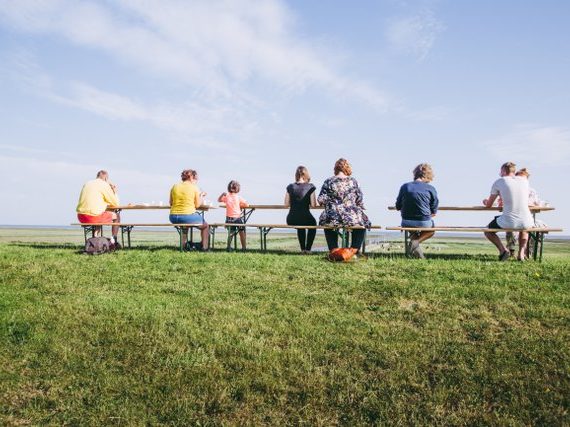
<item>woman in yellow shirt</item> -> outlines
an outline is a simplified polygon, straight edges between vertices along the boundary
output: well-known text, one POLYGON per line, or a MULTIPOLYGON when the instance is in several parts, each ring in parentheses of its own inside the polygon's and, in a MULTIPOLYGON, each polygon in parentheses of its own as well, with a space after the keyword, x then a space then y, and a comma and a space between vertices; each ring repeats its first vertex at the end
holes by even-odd
MULTIPOLYGON (((202 198, 206 194, 201 192, 197 185, 198 175, 195 170, 188 169, 182 171, 181 176, 182 182, 175 184, 170 191, 170 222, 174 224, 198 224, 197 228, 201 229, 201 236, 202 250, 207 250, 209 243, 209 228, 202 215, 197 212, 197 208, 202 205, 202 198)), ((188 228, 186 228, 182 236, 183 247, 186 248, 188 237, 188 228)))

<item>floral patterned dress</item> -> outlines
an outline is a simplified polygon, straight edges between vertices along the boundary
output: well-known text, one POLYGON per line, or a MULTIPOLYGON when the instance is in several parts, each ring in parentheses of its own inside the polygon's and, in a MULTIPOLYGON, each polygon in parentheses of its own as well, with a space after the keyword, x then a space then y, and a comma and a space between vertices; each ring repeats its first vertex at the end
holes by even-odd
POLYGON ((317 199, 320 204, 324 206, 324 212, 320 215, 319 225, 350 226, 363 226, 369 228, 372 224, 364 212, 363 195, 356 179, 349 177, 340 177, 334 176, 325 180, 319 194, 317 199))

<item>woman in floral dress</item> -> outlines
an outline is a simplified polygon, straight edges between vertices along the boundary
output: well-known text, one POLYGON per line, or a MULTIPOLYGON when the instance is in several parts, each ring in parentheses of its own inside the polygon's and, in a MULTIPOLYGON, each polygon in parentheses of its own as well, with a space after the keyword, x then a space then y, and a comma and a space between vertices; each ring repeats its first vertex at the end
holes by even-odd
MULTIPOLYGON (((336 161, 334 168, 334 176, 327 179, 324 182, 317 199, 319 203, 324 206, 324 212, 320 215, 319 225, 324 226, 336 226, 341 227, 360 226, 368 228, 372 225, 364 212, 363 195, 357 181, 352 176, 352 169, 349 163, 346 159, 342 158, 336 161)), ((361 229, 356 229, 352 231, 351 247, 355 249, 359 250, 365 238, 365 228, 361 229)), ((325 235, 329 251, 338 247, 338 234, 336 230, 325 229, 325 235)))

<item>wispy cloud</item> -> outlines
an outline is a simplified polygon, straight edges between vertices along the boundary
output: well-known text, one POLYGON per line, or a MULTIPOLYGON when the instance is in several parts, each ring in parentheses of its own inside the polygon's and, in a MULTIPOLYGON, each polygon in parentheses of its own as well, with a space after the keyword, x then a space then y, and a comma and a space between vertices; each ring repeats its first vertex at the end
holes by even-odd
POLYGON ((483 146, 487 149, 499 160, 504 161, 511 160, 515 162, 545 166, 558 166, 570 164, 570 129, 565 127, 545 126, 541 126, 529 124, 522 124, 517 126, 510 132, 504 135, 483 142, 483 146))
POLYGON ((35 61, 32 55, 23 51, 10 57, 12 80, 18 83, 22 89, 61 105, 80 109, 111 120, 144 123, 166 131, 176 132, 193 138, 187 142, 210 147, 226 147, 217 137, 238 132, 242 135, 250 136, 258 131, 259 125, 254 118, 259 105, 255 99, 242 100, 239 96, 231 100, 208 96, 195 97, 196 99, 175 103, 137 99, 103 90, 84 82, 68 81, 59 80, 47 74, 35 61))
POLYGON ((333 53, 319 51, 310 40, 303 39, 295 35, 295 17, 283 2, 278 0, 236 0, 228 1, 202 0, 191 2, 168 0, 118 0, 114 6, 107 2, 64 0, 21 0, 17 2, 0 0, 0 19, 21 31, 59 35, 76 45, 99 49, 117 60, 139 70, 228 97, 234 96, 237 88, 245 82, 257 79, 278 85, 285 91, 300 92, 313 85, 329 92, 352 97, 384 110, 389 102, 385 94, 365 83, 346 76, 327 60, 333 53))
POLYGON ((422 13, 393 20, 389 24, 386 31, 386 36, 388 40, 395 49, 402 52, 413 56, 419 61, 425 60, 428 56, 434 45, 437 38, 446 28, 441 21, 437 19, 432 11, 426 11, 422 13))

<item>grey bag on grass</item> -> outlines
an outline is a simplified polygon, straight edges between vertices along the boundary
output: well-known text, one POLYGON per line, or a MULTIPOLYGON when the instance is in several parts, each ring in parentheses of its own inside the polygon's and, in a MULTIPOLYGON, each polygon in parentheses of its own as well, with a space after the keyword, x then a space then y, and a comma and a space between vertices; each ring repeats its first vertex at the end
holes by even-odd
POLYGON ((97 255, 111 252, 114 250, 114 246, 109 238, 105 237, 91 237, 86 241, 85 245, 84 254, 97 255))

